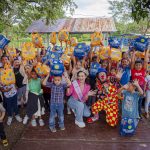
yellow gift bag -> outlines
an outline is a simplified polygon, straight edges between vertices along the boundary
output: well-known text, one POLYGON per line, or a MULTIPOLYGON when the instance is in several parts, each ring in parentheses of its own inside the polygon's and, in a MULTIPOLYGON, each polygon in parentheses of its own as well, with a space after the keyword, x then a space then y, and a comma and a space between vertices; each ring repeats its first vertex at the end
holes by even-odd
POLYGON ((39 76, 47 76, 49 74, 50 70, 50 68, 44 64, 38 63, 35 68, 35 70, 39 76))
POLYGON ((32 34, 32 43, 34 44, 35 48, 43 48, 43 43, 42 45, 43 41, 42 38, 38 33, 34 32, 32 34))
POLYGON ((6 64, 3 69, 2 67, 0 70, 0 82, 4 85, 16 84, 15 83, 15 75, 12 68, 10 66, 6 64))
POLYGON ((77 43, 77 38, 75 37, 71 37, 70 40, 70 46, 76 47, 74 46, 76 46, 78 42, 77 43))
POLYGON ((61 57, 61 59, 64 65, 69 65, 71 60, 71 57, 68 55, 67 54, 63 54, 61 57))
POLYGON ((50 36, 50 44, 51 42, 54 46, 56 43, 56 38, 57 40, 56 36, 56 32, 52 32, 50 36))
POLYGON ((67 42, 69 38, 69 32, 65 30, 61 30, 58 34, 58 38, 60 42, 67 42))
POLYGON ((111 55, 110 56, 112 60, 116 61, 120 61, 122 58, 122 53, 120 49, 112 48, 111 49, 111 55))
POLYGON ((36 54, 36 50, 32 42, 27 42, 23 44, 22 47, 22 58, 25 60, 31 60, 35 58, 36 54))
POLYGON ((100 59, 104 60, 102 59, 108 59, 110 56, 110 51, 111 53, 110 48, 111 47, 102 47, 99 53, 100 59))
POLYGON ((69 47, 66 47, 64 53, 65 54, 71 56, 72 55, 74 51, 73 47, 67 48, 69 47))
POLYGON ((91 36, 91 46, 97 46, 102 45, 102 34, 98 32, 94 32, 91 36))
POLYGON ((136 51, 135 56, 139 58, 145 58, 145 52, 136 51))
POLYGON ((16 55, 16 49, 13 47, 8 47, 7 50, 7 55, 9 55, 13 57, 16 57, 17 53, 16 55))

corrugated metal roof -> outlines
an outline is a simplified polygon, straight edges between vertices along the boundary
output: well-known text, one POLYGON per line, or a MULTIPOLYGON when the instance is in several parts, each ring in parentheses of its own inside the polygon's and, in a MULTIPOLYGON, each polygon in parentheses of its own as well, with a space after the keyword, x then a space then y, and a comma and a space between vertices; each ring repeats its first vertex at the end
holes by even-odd
POLYGON ((63 19, 59 19, 55 21, 53 25, 46 25, 46 24, 45 20, 41 19, 33 22, 26 30, 26 32, 31 33, 35 31, 39 32, 40 33, 45 33, 58 32, 62 29, 66 29, 71 33, 91 33, 95 31, 110 32, 115 32, 116 30, 115 24, 113 18, 68 18, 70 19, 67 18, 63 19))

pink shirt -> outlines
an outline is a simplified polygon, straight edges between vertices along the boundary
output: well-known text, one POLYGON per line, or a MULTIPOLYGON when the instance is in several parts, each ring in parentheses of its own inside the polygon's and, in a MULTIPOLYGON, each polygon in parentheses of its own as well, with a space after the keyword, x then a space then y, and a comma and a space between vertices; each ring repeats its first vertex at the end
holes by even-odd
MULTIPOLYGON (((77 94, 73 86, 73 84, 71 84, 69 92, 65 95, 70 96, 71 94, 74 99, 79 99, 77 94)), ((86 98, 88 93, 90 90, 90 85, 86 84, 85 83, 84 88, 82 92, 84 102, 85 101, 88 99, 86 98)), ((77 79, 78 84, 80 85, 79 81, 77 79)))

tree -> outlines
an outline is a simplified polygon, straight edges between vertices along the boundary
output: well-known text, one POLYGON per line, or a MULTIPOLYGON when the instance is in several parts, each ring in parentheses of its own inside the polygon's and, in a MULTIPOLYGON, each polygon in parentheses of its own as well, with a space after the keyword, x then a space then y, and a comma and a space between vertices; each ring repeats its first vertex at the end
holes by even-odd
POLYGON ((146 4, 150 3, 149 0, 119 0, 121 1, 115 0, 109 0, 110 5, 109 9, 111 10, 111 14, 112 14, 115 20, 117 29, 120 31, 118 32, 125 33, 143 33, 143 34, 147 32, 150 27, 150 19, 149 14, 150 10, 146 7, 149 6, 146 4), (147 1, 147 3, 141 3, 141 7, 140 8, 139 4, 140 6, 139 1, 142 2, 147 1), (143 7, 142 4, 145 4, 143 7), (139 12, 141 12, 141 16, 140 14, 139 12))
POLYGON ((45 18, 47 23, 47 24, 63 16, 64 16, 64 9, 69 9, 71 13, 72 13, 77 6, 73 1, 74 0, 2 0, 0 4, 0 27, 2 31, 4 28, 4 27, 13 25, 15 22, 23 26, 21 27, 25 27, 27 26, 34 20, 40 19, 41 18, 45 18))

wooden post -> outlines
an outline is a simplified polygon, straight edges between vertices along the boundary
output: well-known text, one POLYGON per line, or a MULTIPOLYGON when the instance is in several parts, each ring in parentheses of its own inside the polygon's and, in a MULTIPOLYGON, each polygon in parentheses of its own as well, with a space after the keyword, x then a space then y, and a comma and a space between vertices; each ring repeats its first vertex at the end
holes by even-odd
POLYGON ((49 39, 49 33, 47 33, 47 46, 48 48, 50 44, 49 39))

